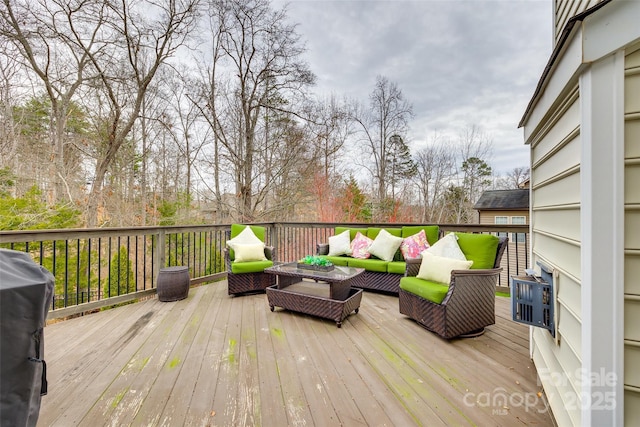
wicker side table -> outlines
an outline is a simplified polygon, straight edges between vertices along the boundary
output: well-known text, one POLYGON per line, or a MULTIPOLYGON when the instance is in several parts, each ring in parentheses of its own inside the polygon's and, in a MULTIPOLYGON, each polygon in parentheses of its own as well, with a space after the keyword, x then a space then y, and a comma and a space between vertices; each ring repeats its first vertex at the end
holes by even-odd
POLYGON ((184 266, 174 266, 160 269, 156 286, 158 299, 164 302, 175 301, 187 298, 189 290, 190 282, 188 267, 184 266))

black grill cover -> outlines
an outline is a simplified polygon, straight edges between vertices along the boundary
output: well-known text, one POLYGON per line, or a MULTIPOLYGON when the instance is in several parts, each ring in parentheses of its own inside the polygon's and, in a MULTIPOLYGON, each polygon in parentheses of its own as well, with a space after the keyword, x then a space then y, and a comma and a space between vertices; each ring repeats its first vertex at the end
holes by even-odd
POLYGON ((42 394, 46 394, 46 365, 44 361, 44 349, 43 330, 54 287, 54 276, 44 268, 35 263, 28 254, 0 248, 0 426, 35 426, 38 418, 42 394))

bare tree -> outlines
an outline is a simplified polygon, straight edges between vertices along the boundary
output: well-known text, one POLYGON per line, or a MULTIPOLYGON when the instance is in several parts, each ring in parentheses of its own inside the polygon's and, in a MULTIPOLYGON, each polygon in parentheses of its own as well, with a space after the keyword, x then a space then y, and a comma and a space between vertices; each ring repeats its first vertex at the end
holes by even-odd
POLYGON ((4 167, 8 168, 14 166, 14 159, 17 153, 19 140, 14 119, 14 110, 16 106, 17 95, 13 85, 15 81, 19 79, 20 70, 19 65, 12 58, 15 54, 15 48, 6 40, 0 39, 0 51, 3 53, 0 57, 0 154, 0 169, 4 167))
POLYGON ((162 121, 167 131, 172 137, 184 161, 186 171, 184 191, 187 199, 191 200, 195 164, 211 135, 211 129, 201 125, 201 110, 191 100, 191 89, 193 80, 189 75, 188 70, 184 69, 181 74, 174 73, 165 79, 169 94, 164 102, 173 113, 173 120, 162 121))
POLYGON ((455 206, 456 213, 453 218, 458 222, 465 222, 473 218, 473 206, 484 190, 490 186, 491 182, 488 178, 491 174, 491 168, 488 163, 492 157, 493 145, 491 137, 478 126, 470 124, 460 132, 458 140, 458 157, 456 165, 458 166, 456 173, 458 180, 455 191, 449 191, 449 201, 457 200, 453 203, 448 203, 451 207, 455 206))
POLYGON ((422 208, 420 215, 420 222, 431 222, 438 223, 443 221, 444 217, 444 206, 442 199, 447 186, 455 174, 455 153, 454 148, 449 142, 434 134, 428 146, 418 151, 415 155, 414 159, 417 169, 417 173, 415 179, 420 197, 420 204, 422 208))
POLYGON ((353 107, 348 100, 339 101, 335 95, 331 96, 313 104, 310 119, 307 124, 309 131, 321 158, 322 165, 322 175, 327 179, 336 172, 338 155, 342 150, 345 145, 347 140, 353 133, 353 122, 351 118, 351 112, 353 107))
POLYGON ((486 160, 490 159, 493 155, 493 142, 491 136, 487 134, 477 125, 468 125, 459 132, 457 145, 458 147, 458 154, 460 162, 473 157, 486 160))
POLYGON ((394 135, 404 136, 408 129, 408 122, 413 114, 412 106, 404 97, 397 85, 382 76, 377 76, 375 87, 370 96, 370 104, 368 109, 354 112, 354 117, 362 132, 362 142, 373 158, 373 167, 363 165, 371 172, 377 191, 378 203, 383 203, 386 199, 389 185, 388 178, 393 146, 391 139, 394 135))
POLYGON ((100 48, 96 53, 80 38, 75 39, 90 59, 92 67, 97 71, 99 78, 96 84, 96 93, 107 107, 108 113, 105 122, 105 136, 96 167, 95 175, 88 203, 87 220, 89 226, 95 226, 97 222, 97 212, 104 180, 119 149, 124 144, 140 113, 144 99, 160 67, 168 61, 185 42, 196 21, 198 0, 166 0, 162 2, 152 2, 143 0, 137 2, 105 3, 104 20, 106 28, 103 33, 109 37, 102 41, 100 48), (143 18, 141 12, 144 10, 149 18, 143 18))
POLYGON ((274 141, 269 140, 272 130, 269 121, 277 112, 281 114, 295 114, 294 108, 296 97, 304 94, 304 89, 315 82, 315 77, 301 58, 304 48, 293 26, 286 23, 286 9, 274 11, 267 0, 247 0, 235 1, 223 0, 211 3, 212 55, 213 63, 208 73, 208 81, 203 96, 207 100, 208 120, 213 129, 218 149, 215 155, 226 156, 235 188, 237 221, 250 221, 254 219, 260 202, 264 200, 265 190, 273 184, 268 170, 269 164, 261 162, 269 158, 265 149, 268 145, 272 150, 274 141))
MULTIPOLYGON (((207 126, 199 126, 200 115, 196 112, 194 104, 185 100, 185 90, 189 87, 183 77, 166 68, 159 75, 162 84, 146 96, 140 116, 130 135, 137 143, 138 151, 135 155, 140 171, 138 182, 141 190, 136 201, 140 200, 149 224, 165 224, 188 223, 199 220, 196 212, 191 209, 196 206, 191 202, 197 197, 195 181, 199 175, 198 167, 199 155, 207 138, 207 126)), ((117 173, 113 171, 108 176, 112 176, 117 173)), ((126 142, 122 149, 126 148, 126 142)))
POLYGON ((515 167, 504 176, 499 181, 500 188, 507 189, 514 189, 523 188, 522 186, 529 180, 530 176, 530 169, 527 167, 515 167))
POLYGON ((68 163, 65 159, 66 131, 70 105, 79 88, 88 79, 95 77, 95 70, 90 70, 90 55, 104 22, 102 18, 103 2, 91 0, 79 3, 66 0, 3 0, 4 6, 0 12, 0 35, 12 43, 27 69, 31 69, 42 83, 51 104, 50 125, 51 153, 53 168, 51 175, 54 179, 53 193, 55 199, 69 192, 63 190, 68 163), (83 46, 78 45, 77 40, 82 40, 83 46))
POLYGON ((338 201, 342 192, 340 186, 346 173, 344 162, 341 162, 348 138, 353 134, 353 122, 351 118, 351 111, 353 107, 353 102, 346 99, 340 100, 333 94, 326 98, 310 103, 310 120, 306 122, 307 141, 311 142, 316 154, 318 165, 311 170, 306 178, 306 184, 307 191, 303 193, 309 200, 309 204, 313 205, 314 219, 324 221, 335 221, 339 210, 338 201))

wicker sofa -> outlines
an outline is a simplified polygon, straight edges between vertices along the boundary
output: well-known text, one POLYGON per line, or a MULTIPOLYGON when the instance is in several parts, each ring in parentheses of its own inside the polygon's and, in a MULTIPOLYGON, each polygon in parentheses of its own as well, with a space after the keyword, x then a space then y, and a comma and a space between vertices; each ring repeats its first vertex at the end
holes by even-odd
POLYGON ((500 262, 508 242, 506 237, 497 238, 490 235, 473 235, 466 233, 457 233, 460 237, 458 241, 460 248, 468 259, 474 259, 475 266, 468 270, 452 270, 449 285, 435 283, 415 277, 420 269, 421 259, 411 259, 406 261, 406 275, 401 280, 399 294, 399 311, 414 320, 427 329, 446 339, 464 336, 475 336, 484 332, 484 328, 495 323, 495 298, 496 284, 501 271, 500 262), (476 259, 477 247, 484 240, 497 240, 496 245, 489 247, 488 251, 495 254, 495 258, 484 257, 483 263, 476 259))
MULTIPOLYGON (((322 243, 317 245, 317 255, 327 258, 336 265, 364 268, 362 284, 363 289, 383 292, 395 295, 399 294, 399 284, 406 271, 406 264, 399 249, 391 261, 385 261, 374 257, 367 259, 360 259, 345 255, 337 256, 329 256, 329 243, 322 243)), ((439 239, 439 225, 418 225, 393 228, 383 228, 394 236, 405 238, 424 230, 429 244, 433 244, 439 239)), ((382 228, 374 227, 363 228, 335 227, 335 236, 349 229, 350 237, 353 240, 358 232, 374 240, 382 228)))

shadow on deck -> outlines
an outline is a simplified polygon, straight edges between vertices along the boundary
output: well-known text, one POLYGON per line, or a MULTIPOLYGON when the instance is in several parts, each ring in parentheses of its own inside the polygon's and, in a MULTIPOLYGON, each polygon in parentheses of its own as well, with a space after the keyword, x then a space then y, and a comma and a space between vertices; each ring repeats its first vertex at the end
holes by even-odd
POLYGON ((497 297, 497 322, 481 337, 445 341, 399 313, 397 297, 365 292, 359 313, 350 315, 339 330, 334 322, 281 310, 270 312, 265 294, 229 298, 224 281, 192 288, 187 299, 164 304, 155 298, 47 326, 45 330, 45 356, 48 366, 49 394, 43 397, 38 426, 121 425, 319 426, 500 425, 553 425, 551 414, 547 411, 528 351, 528 327, 510 321, 509 299, 497 297))

